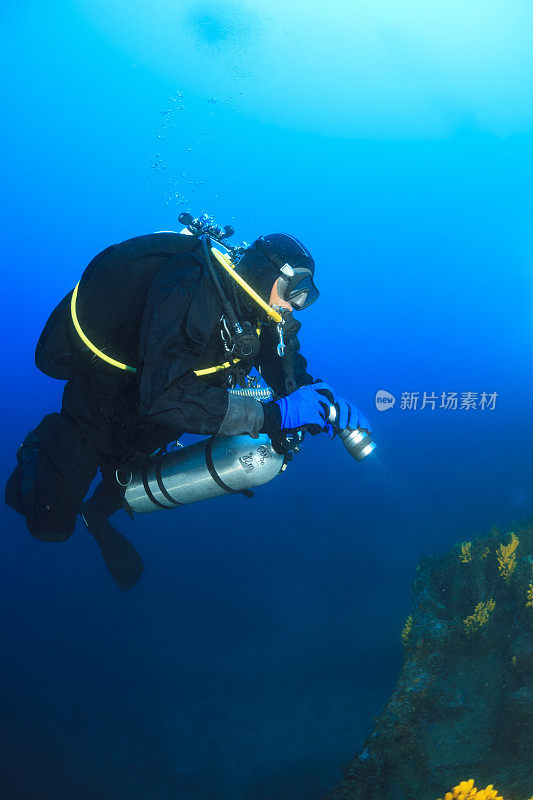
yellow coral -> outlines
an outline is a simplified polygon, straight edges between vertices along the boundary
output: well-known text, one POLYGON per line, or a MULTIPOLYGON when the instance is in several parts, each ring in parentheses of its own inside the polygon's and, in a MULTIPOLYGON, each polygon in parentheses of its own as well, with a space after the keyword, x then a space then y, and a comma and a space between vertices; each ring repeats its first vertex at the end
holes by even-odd
MULTIPOLYGON (((532 607, 533 609, 533 583, 528 585, 529 586, 527 590, 527 598, 526 607, 532 607)), ((530 800, 533 800, 533 798, 530 798, 530 800)))
POLYGON ((487 558, 490 553, 490 548, 488 547, 487 546, 481 555, 482 560, 483 559, 487 558))
POLYGON ((472 560, 471 547, 472 542, 468 541, 461 544, 461 553, 459 557, 462 563, 467 563, 472 560))
POLYGON ((499 571, 505 581, 508 583, 512 575, 516 568, 516 557, 515 552, 519 543, 519 539, 514 532, 511 532, 511 540, 508 545, 500 544, 497 553, 499 571))
POLYGON ((479 790, 475 787, 473 778, 468 781, 463 781, 455 787, 451 792, 447 792, 444 800, 504 800, 494 788, 492 784, 487 786, 484 790, 479 790))
POLYGON ((404 645, 406 645, 408 641, 410 632, 412 627, 412 623, 413 619, 411 614, 407 618, 401 633, 401 638, 404 645))
POLYGON ((464 621, 465 628, 468 633, 475 632, 488 623, 491 613, 495 607, 495 601, 491 599, 486 602, 482 602, 478 603, 474 610, 473 614, 468 616, 464 621))

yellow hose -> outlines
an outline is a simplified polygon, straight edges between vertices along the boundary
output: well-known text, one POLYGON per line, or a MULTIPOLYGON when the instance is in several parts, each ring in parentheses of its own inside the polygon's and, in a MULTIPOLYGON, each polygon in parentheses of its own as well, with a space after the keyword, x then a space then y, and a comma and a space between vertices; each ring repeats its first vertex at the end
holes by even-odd
POLYGON ((229 259, 220 251, 213 247, 211 247, 212 252, 222 266, 250 297, 277 323, 282 322, 283 318, 280 314, 270 307, 244 280, 235 270, 229 259))
POLYGON ((108 356, 94 345, 88 338, 83 331, 78 320, 76 310, 76 302, 78 293, 79 281, 73 291, 71 299, 71 314, 74 326, 79 336, 89 349, 98 357, 113 366, 131 373, 137 373, 136 369, 114 359, 108 356))
MULTIPOLYGON (((88 338, 82 329, 77 318, 76 305, 79 283, 79 281, 73 291, 70 307, 73 323, 76 331, 86 346, 99 358, 115 367, 134 374, 137 373, 137 369, 129 366, 110 357, 96 347, 88 338)), ((194 375, 201 376, 215 373, 230 368, 233 364, 230 362, 226 362, 220 365, 194 371, 194 375)), ((233 363, 237 362, 241 359, 234 359, 233 363)), ((260 328, 258 328, 256 333, 260 334, 260 328)))

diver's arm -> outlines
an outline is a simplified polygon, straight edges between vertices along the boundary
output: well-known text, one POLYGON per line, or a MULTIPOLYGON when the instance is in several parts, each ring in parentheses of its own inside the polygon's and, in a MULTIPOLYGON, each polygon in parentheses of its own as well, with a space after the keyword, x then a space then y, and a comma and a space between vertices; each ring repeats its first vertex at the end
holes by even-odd
POLYGON ((195 375, 193 371, 201 365, 207 341, 218 323, 218 309, 212 304, 212 294, 209 290, 201 299, 202 314, 192 320, 189 311, 195 292, 201 291, 201 264, 192 256, 185 256, 178 267, 160 270, 147 293, 139 340, 139 411, 147 420, 179 432, 213 435, 247 434, 255 436, 262 430, 265 420, 262 404, 253 398, 230 395, 222 388, 210 386, 195 375))
POLYGON ((265 419, 262 404, 253 398, 231 395, 225 390, 218 387, 209 387, 189 370, 178 379, 169 384, 159 393, 153 393, 153 386, 145 385, 141 397, 141 414, 149 421, 171 428, 177 432, 210 435, 231 435, 246 434, 255 437, 262 431, 265 419))

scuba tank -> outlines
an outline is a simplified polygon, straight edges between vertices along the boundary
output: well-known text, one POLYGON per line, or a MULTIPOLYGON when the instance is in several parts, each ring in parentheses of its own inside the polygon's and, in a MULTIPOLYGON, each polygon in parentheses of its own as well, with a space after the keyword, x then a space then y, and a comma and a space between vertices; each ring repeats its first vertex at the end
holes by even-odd
POLYGON ((281 472, 286 462, 285 455, 276 451, 270 438, 264 433, 256 439, 246 435, 212 437, 151 458, 139 468, 129 473, 117 471, 117 480, 122 488, 125 503, 133 512, 146 513, 163 509, 171 509, 179 506, 230 493, 247 493, 250 489, 268 482, 281 472))
MULTIPOLYGON (((257 440, 247 435, 227 436, 217 436, 201 440, 191 445, 155 455, 134 471, 128 472, 117 470, 116 478, 121 488, 126 507, 132 512, 147 513, 163 509, 168 510, 184 505, 227 494, 242 493, 246 494, 252 489, 270 481, 284 470, 293 453, 298 451, 304 432, 291 433, 286 432, 274 444, 268 435, 260 434, 257 440)), ((361 428, 348 428, 338 433, 344 445, 357 462, 362 460, 376 447, 370 435, 361 428)))

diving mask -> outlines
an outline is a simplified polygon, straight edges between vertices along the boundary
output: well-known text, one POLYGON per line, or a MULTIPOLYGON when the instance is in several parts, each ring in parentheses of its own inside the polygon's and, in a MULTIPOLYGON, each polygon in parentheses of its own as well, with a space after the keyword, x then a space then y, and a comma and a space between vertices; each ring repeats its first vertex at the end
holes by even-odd
POLYGON ((303 267, 293 267, 286 262, 280 269, 280 276, 277 283, 277 288, 279 295, 284 301, 288 302, 297 310, 301 310, 309 306, 318 299, 319 293, 314 283, 312 271, 303 267))

